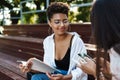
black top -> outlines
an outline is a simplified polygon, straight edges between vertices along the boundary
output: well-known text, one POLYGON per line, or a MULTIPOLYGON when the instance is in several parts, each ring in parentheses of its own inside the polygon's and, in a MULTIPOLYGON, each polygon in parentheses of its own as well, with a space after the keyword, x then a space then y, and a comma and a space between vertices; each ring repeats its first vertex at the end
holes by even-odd
POLYGON ((70 61, 70 55, 71 49, 72 39, 74 35, 71 37, 70 44, 70 46, 69 46, 67 51, 65 55, 62 60, 56 60, 55 58, 55 63, 57 67, 57 69, 63 70, 67 70, 68 72, 70 61))

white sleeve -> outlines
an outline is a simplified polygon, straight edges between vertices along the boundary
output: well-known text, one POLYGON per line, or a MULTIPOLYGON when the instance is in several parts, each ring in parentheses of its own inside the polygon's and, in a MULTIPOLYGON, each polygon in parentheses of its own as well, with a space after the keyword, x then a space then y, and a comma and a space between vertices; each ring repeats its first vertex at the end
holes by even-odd
MULTIPOLYGON (((75 37, 77 38, 73 41, 73 45, 71 49, 72 51, 71 50, 73 57, 72 58, 78 61, 79 59, 78 53, 83 54, 87 54, 86 48, 83 42, 80 37, 75 37)), ((71 72, 72 76, 72 80, 87 80, 87 78, 88 78, 86 73, 85 73, 79 68, 75 66, 75 70, 74 68, 71 72)), ((73 63, 74 65, 74 62, 73 63)))
POLYGON ((48 43, 48 39, 46 39, 48 38, 44 39, 43 44, 44 53, 43 60, 46 64, 50 65, 49 60, 49 56, 48 52, 49 50, 48 45, 49 47, 48 43))

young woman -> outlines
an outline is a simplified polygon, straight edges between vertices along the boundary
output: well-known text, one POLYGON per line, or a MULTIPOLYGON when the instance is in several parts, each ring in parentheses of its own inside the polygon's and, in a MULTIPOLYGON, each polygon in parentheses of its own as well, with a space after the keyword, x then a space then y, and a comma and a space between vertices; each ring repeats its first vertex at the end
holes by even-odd
POLYGON ((85 59, 88 61, 87 65, 81 63, 81 66, 79 66, 81 69, 87 73, 92 74, 96 77, 96 74, 98 80, 100 79, 100 75, 102 71, 104 78, 104 80, 108 80, 112 79, 113 80, 120 80, 120 61, 120 29, 120 0, 96 0, 92 8, 91 15, 92 30, 95 38, 97 49, 97 56, 96 60, 97 60, 96 64, 91 60, 87 58, 85 59), (110 58, 110 63, 107 61, 106 60, 109 54, 110 58), (103 51, 104 51, 104 54, 101 56, 100 52, 103 51), (100 65, 100 61, 102 61, 103 65, 100 65), (93 67, 95 68, 90 68, 93 67), (97 73, 96 71, 97 69, 97 73), (103 67, 100 67, 101 66, 103 67), (108 78, 110 79, 107 79, 108 78))
MULTIPOLYGON (((76 63, 71 59, 78 60, 79 60, 79 57, 76 55, 79 53, 83 54, 83 53, 87 54, 85 46, 83 42, 79 36, 76 32, 68 32, 69 25, 68 14, 69 10, 69 6, 67 4, 60 2, 53 2, 47 9, 47 11, 48 23, 50 27, 53 31, 54 33, 44 39, 43 45, 44 47, 44 62, 50 66, 58 69, 63 73, 59 74, 51 74, 46 72, 46 74, 35 74, 33 75, 31 80, 87 80, 87 74, 84 73, 80 68, 76 67, 76 63)), ((28 65, 28 68, 21 67, 23 68, 20 68, 24 71, 29 70, 30 67, 28 65)))

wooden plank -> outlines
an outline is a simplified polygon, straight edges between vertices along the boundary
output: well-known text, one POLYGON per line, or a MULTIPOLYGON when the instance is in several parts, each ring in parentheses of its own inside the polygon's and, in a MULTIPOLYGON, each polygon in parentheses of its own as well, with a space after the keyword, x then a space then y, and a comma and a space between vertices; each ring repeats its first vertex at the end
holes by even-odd
POLYGON ((15 80, 10 77, 6 75, 1 72, 0 73, 0 80, 15 80))
MULTIPOLYGON (((16 36, 14 35, 19 36, 24 36, 31 37, 42 38, 43 39, 49 35, 48 33, 49 25, 47 24, 36 24, 32 25, 7 25, 2 27, 4 28, 3 33, 5 35, 9 35, 16 36)), ((91 24, 70 24, 70 31, 78 32, 81 36, 81 38, 82 38, 84 42, 88 42, 90 38, 91 34, 91 24)))
POLYGON ((27 59, 32 57, 36 57, 42 60, 43 56, 43 49, 42 42, 44 42, 40 39, 36 39, 32 40, 34 39, 32 38, 33 39, 29 38, 24 39, 24 37, 16 37, 18 38, 10 36, 8 37, 9 36, 5 37, 3 36, 1 37, 0 38, 0 42, 1 46, 0 44, 0 50, 6 53, 9 53, 14 56, 18 57, 18 56, 22 58, 27 59))
MULTIPOLYGON (((21 72, 19 68, 18 67, 18 63, 15 61, 19 60, 23 60, 23 59, 11 56, 12 55, 7 55, 3 53, 0 53, 0 72, 6 75, 7 78, 7 76, 11 78, 10 80, 26 80, 26 75, 22 73, 21 72)), ((0 80, 1 80, 1 79, 0 78, 0 80)), ((3 80, 4 80, 4 79, 3 78, 3 80)), ((9 80, 9 79, 8 78, 8 80, 9 80)))

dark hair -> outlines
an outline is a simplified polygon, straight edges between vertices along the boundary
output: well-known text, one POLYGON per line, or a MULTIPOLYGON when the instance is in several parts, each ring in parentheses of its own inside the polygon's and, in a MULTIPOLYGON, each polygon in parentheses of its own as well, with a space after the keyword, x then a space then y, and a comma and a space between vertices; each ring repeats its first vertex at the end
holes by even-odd
POLYGON ((94 34, 96 41, 96 45, 97 43, 98 48, 102 48, 106 50, 110 49, 112 47, 120 42, 120 0, 97 0, 95 4, 93 6, 91 13, 91 20, 93 31, 95 35, 94 34))
POLYGON ((48 6, 46 14, 47 14, 47 17, 49 21, 53 16, 54 14, 58 13, 62 13, 67 15, 68 16, 69 7, 66 3, 60 2, 53 2, 52 4, 48 6))
MULTIPOLYGON (((95 40, 97 47, 97 57, 98 59, 100 55, 99 53, 102 49, 106 52, 103 53, 107 53, 107 52, 110 48, 115 46, 115 45, 120 44, 120 0, 96 0, 96 1, 93 6, 92 8, 91 15, 91 20, 92 28, 95 39, 95 40)), ((120 50, 119 50, 115 50, 118 54, 120 54, 120 50)), ((106 58, 108 54, 104 54, 103 57, 106 58)), ((120 46, 116 46, 118 47, 119 47, 119 49, 120 49, 120 47, 120 46)), ((98 63, 97 66, 99 65, 98 63)))

